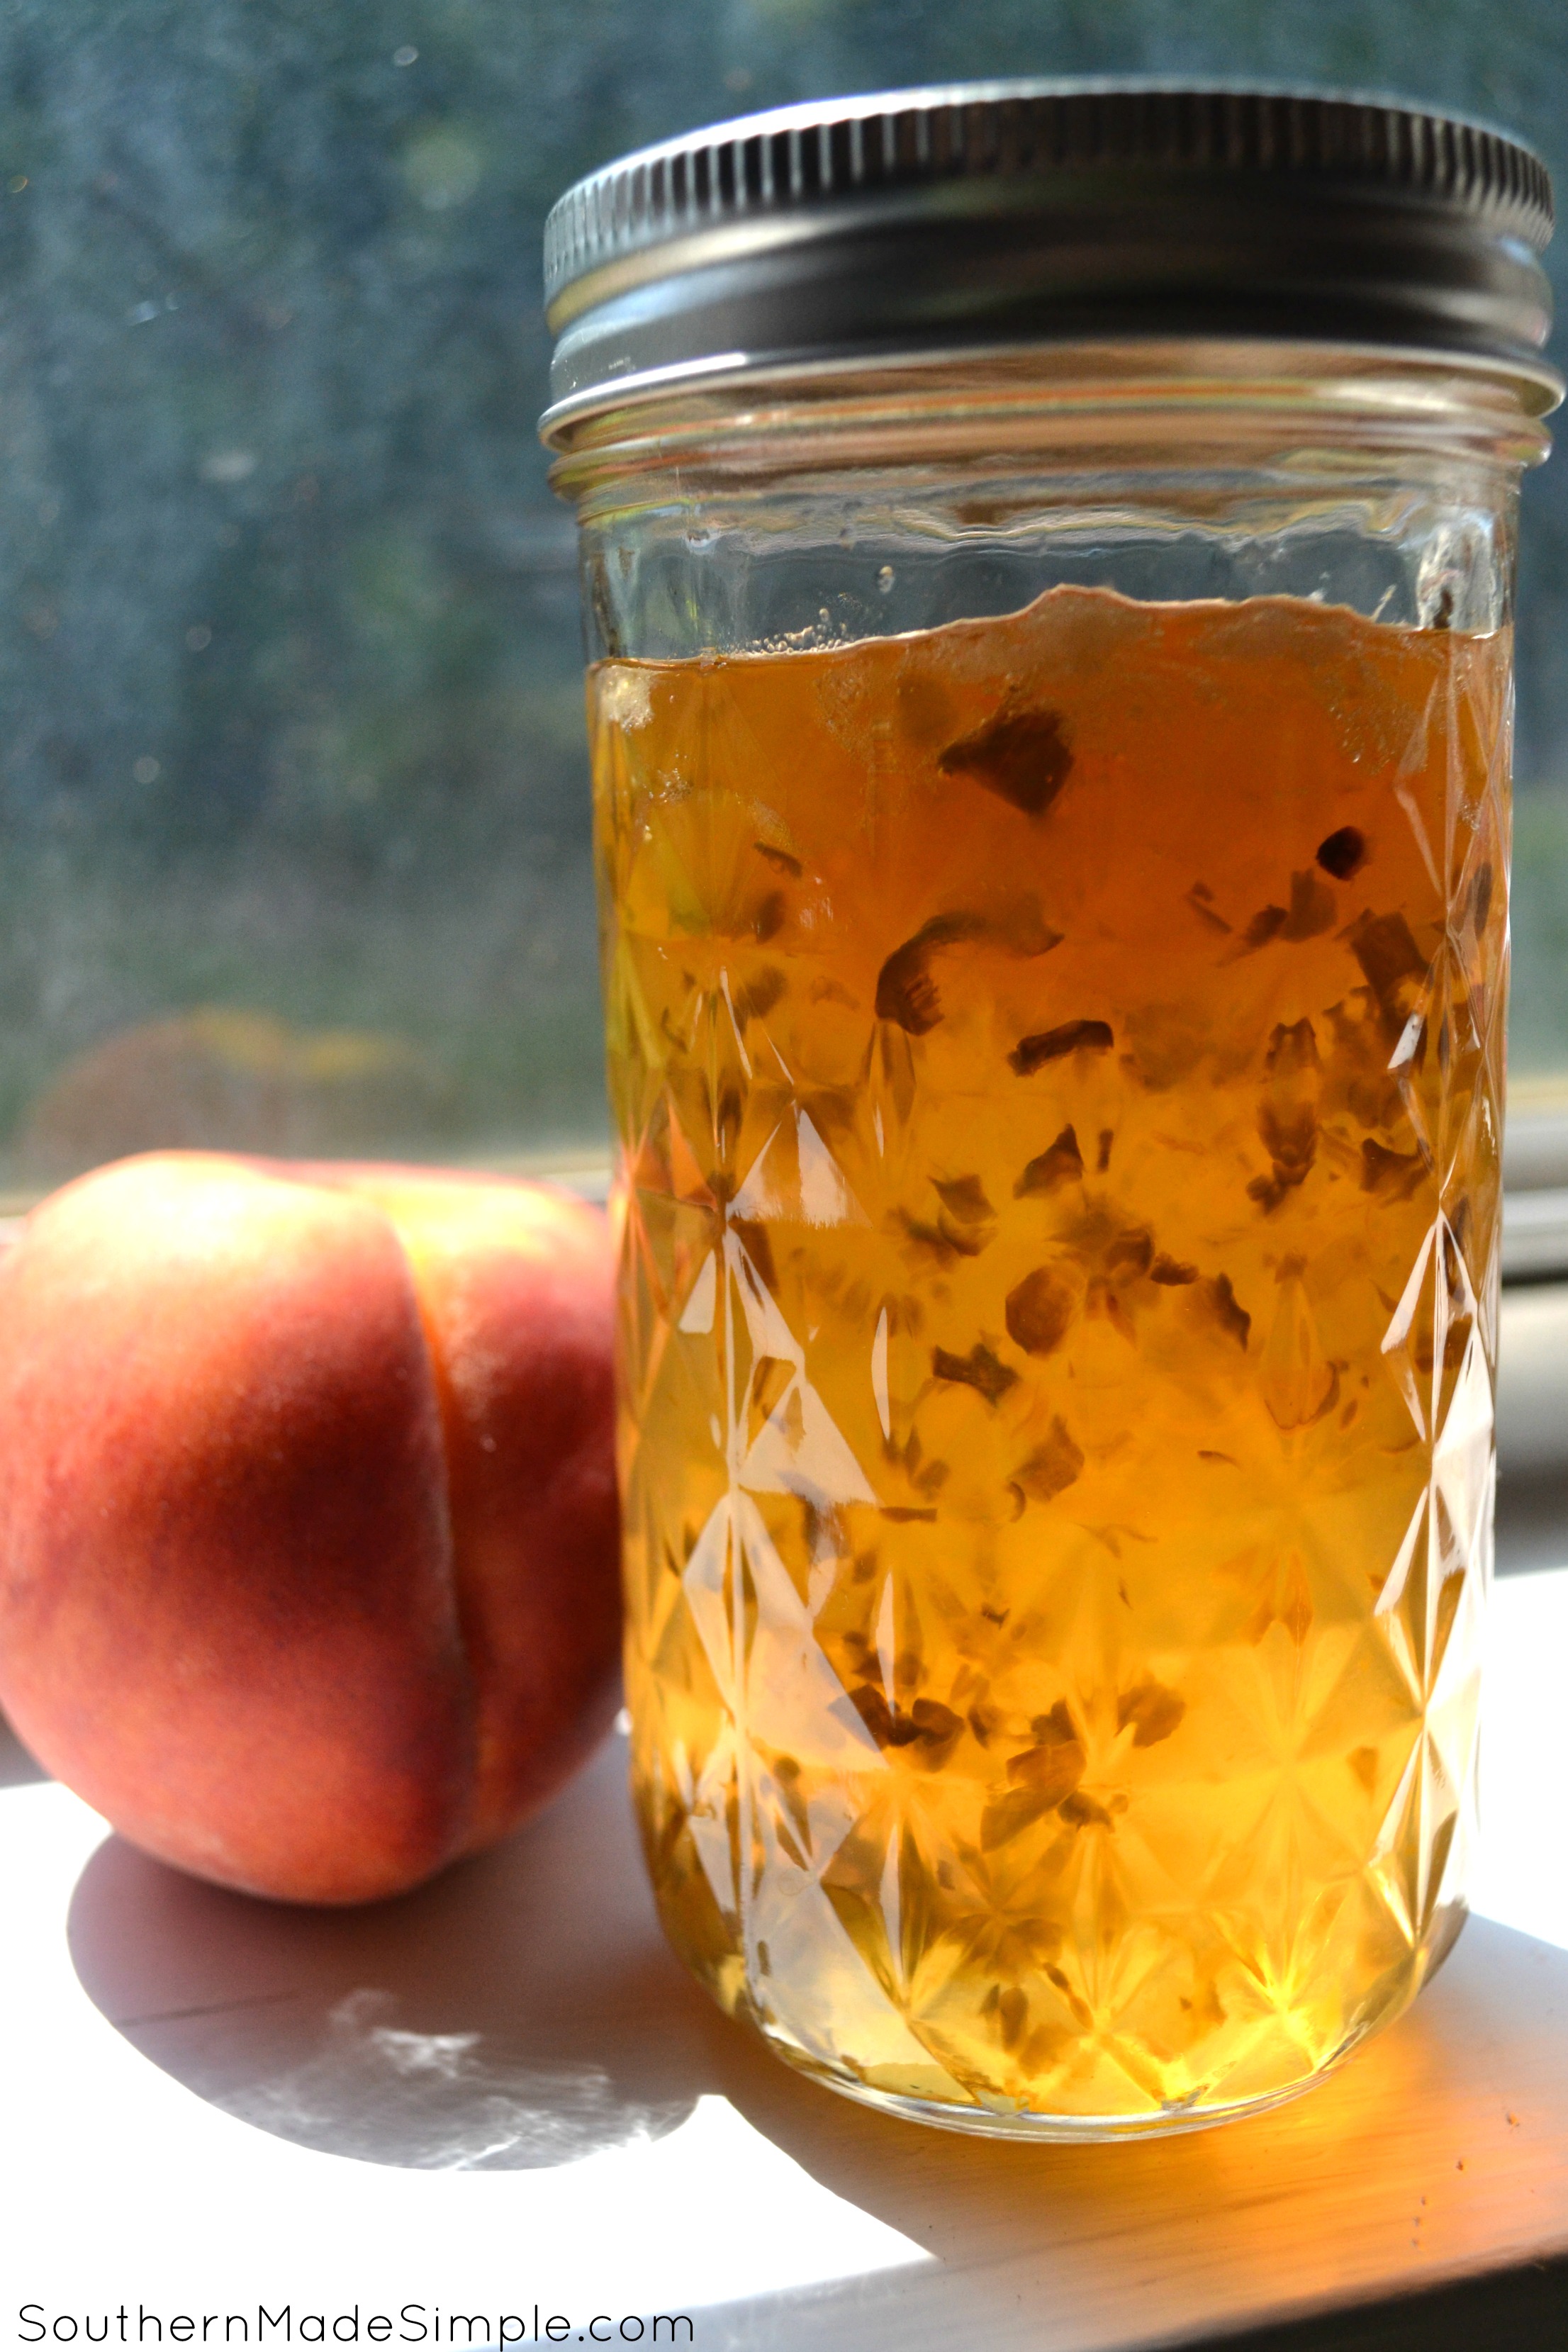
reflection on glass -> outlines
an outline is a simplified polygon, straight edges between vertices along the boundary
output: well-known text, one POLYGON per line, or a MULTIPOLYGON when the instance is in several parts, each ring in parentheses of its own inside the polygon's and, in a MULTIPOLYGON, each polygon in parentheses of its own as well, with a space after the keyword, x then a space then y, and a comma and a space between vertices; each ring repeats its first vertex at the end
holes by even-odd
POLYGON ((1508 633, 1394 626, 1299 599, 1144 604, 1062 586, 1016 615, 816 651, 599 665, 592 678, 612 1082, 626 1175, 622 1386, 635 1785, 670 1936, 718 1998, 795 2063, 850 2090, 977 2126, 1019 2114, 1068 2128, 1133 2128, 1241 2110, 1294 2089, 1409 2001, 1458 1927, 1471 1839, 1479 1624, 1489 1570, 1506 917, 1508 633))

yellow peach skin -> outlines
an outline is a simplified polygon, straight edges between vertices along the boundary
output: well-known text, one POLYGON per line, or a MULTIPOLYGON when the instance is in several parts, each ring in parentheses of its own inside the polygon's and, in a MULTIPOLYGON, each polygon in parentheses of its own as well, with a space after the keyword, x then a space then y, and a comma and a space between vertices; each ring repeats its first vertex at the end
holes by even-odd
POLYGON ((611 1370, 613 1254, 604 1218, 564 1194, 520 1181, 388 1166, 278 1162, 168 1152, 126 1160, 70 1183, 35 1211, 0 1269, 0 1704, 43 1763, 145 1850, 223 1884, 285 1899, 341 1905, 391 1895, 502 1834, 548 1800, 601 1735, 615 1706, 620 1620, 611 1370))

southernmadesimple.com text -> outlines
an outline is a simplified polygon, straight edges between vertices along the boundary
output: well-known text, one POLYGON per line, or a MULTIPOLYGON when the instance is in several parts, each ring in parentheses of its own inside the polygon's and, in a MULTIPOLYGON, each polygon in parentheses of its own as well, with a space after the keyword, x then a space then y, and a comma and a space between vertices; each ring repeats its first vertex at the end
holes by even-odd
POLYGON ((31 2301, 18 2308, 17 2340, 24 2345, 86 2343, 149 2346, 222 2346, 348 2345, 468 2346, 479 2352, 513 2345, 583 2343, 677 2346, 695 2343, 693 2321, 687 2314, 595 2315, 582 2320, 542 2311, 476 2313, 449 2311, 418 2303, 405 2304, 397 2312, 363 2311, 359 2304, 338 2313, 297 2309, 291 2303, 227 2313, 185 2313, 138 2307, 86 2313, 56 2310, 31 2301))

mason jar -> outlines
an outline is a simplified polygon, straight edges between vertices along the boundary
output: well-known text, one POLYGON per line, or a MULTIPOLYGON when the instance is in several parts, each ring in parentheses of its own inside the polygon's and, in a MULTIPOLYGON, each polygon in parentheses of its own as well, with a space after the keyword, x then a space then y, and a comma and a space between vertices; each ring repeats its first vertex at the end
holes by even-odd
POLYGON ((1380 102, 1258 91, 1022 83, 883 96, 753 117, 630 157, 564 196, 547 232, 555 398, 542 428, 580 523, 606 1022, 621 1217, 620 1429, 633 1785, 653 1885, 671 1942, 722 2006, 816 2081, 904 2116, 996 2135, 1089 2137, 1183 2129, 1267 2105, 1308 2085, 1412 2000, 1460 1928, 1475 1833, 1478 1676, 1491 1552, 1505 1025, 1515 492, 1562 387, 1543 361, 1550 184, 1537 158, 1494 131, 1380 102))

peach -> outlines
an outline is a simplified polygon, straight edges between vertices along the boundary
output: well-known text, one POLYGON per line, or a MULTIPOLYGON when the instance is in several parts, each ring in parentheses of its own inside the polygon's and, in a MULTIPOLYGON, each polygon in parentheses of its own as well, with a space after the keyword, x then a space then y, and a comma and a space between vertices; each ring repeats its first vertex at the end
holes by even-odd
POLYGON ((564 1194, 524 1181, 386 1166, 286 1163, 174 1151, 122 1161, 70 1183, 35 1211, 0 1267, 0 1704, 41 1761, 143 1849, 222 1884, 272 1896, 340 1905, 396 1893, 506 1832, 548 1799, 602 1735, 616 1704, 619 1604, 611 1385, 612 1250, 604 1217, 564 1194))

